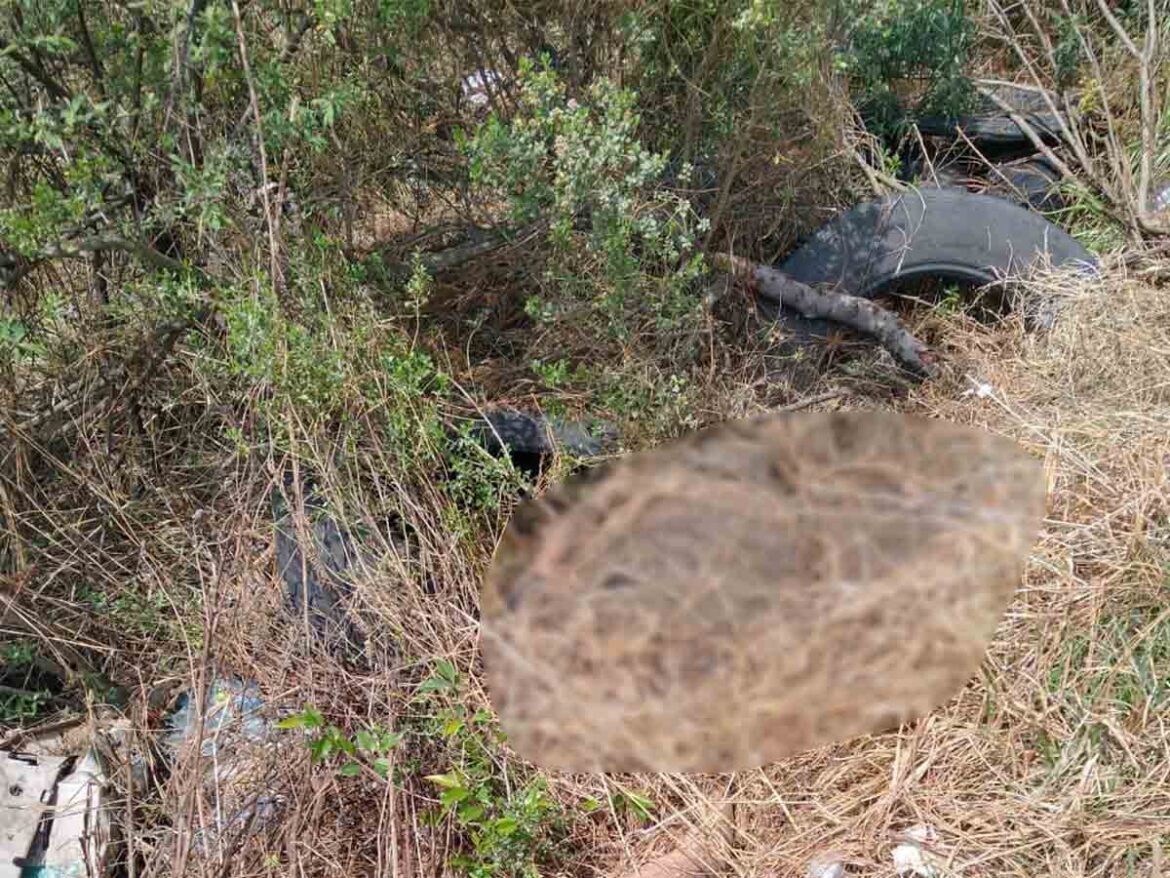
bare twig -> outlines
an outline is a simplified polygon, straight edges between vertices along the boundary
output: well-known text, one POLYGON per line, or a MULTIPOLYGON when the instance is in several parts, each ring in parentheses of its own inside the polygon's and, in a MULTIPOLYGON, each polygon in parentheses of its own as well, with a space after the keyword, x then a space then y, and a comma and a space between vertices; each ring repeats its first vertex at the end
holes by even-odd
POLYGON ((250 104, 255 126, 255 137, 259 159, 261 184, 260 193, 262 199, 269 239, 271 281, 275 292, 283 288, 277 225, 269 193, 269 180, 267 154, 264 137, 262 117, 248 54, 240 9, 237 0, 232 0, 232 8, 241 62, 248 91, 250 104))
POLYGON ((774 413, 789 413, 803 410, 818 404, 840 398, 845 395, 845 391, 838 389, 806 397, 791 403, 769 409, 774 413))
POLYGON ((182 35, 178 42, 177 53, 170 91, 168 95, 164 111, 164 128, 168 127, 172 113, 182 98, 187 83, 191 40, 197 18, 208 0, 192 0, 185 19, 182 35))
POLYGON ((1025 135, 1035 148, 1042 154, 1068 179, 1075 179, 1076 175, 1066 162, 1057 156, 1027 119, 991 89, 977 86, 979 93, 989 100, 1008 116, 1025 135))
POLYGON ((102 63, 93 43, 89 29, 86 21, 84 0, 80 0, 77 4, 77 13, 79 28, 85 53, 93 74, 95 87, 101 98, 105 100, 104 72, 102 63))
MULTIPOLYGON (((989 6, 1003 30, 1004 37, 1056 119, 1061 139, 1075 158, 1075 166, 1056 160, 1055 154, 1038 140, 1036 128, 997 95, 982 87, 979 91, 1010 117, 1031 142, 1068 179, 1083 178, 1102 195, 1111 207, 1107 212, 1116 221, 1129 228, 1134 237, 1165 232, 1149 215, 1158 119, 1156 75, 1159 45, 1157 17, 1154 0, 1147 0, 1145 40, 1141 48, 1123 26, 1105 0, 1096 0, 1097 7, 1124 51, 1137 62, 1142 146, 1135 180, 1131 159, 1125 146, 1105 82, 1106 72, 1089 28, 1074 24, 1074 32, 1082 54, 1099 86, 1100 104, 1104 122, 1104 147, 1100 156, 1092 155, 1078 116, 1066 97, 1060 110, 1051 92, 1043 87, 1044 79, 1034 52, 1030 52, 1020 39, 1008 13, 997 1, 989 6)), ((1049 67, 1056 67, 1055 51, 1051 39, 1029 3, 1012 7, 1023 13, 1049 67)), ((1059 2, 1069 21, 1075 21, 1074 11, 1067 0, 1059 2)))
POLYGON ((740 166, 751 139, 760 107, 760 91, 771 72, 766 64, 760 67, 753 82, 748 99, 748 118, 740 125, 746 136, 735 139, 730 162, 723 176, 718 196, 709 215, 710 226, 703 244, 704 249, 710 248, 725 213, 731 202, 731 190, 740 170, 740 166))
MULTIPOLYGON (((519 246, 531 240, 547 228, 547 221, 537 221, 513 230, 497 230, 484 239, 457 244, 443 249, 420 253, 420 260, 423 267, 428 273, 435 274, 451 271, 459 267, 503 248, 519 246)), ((411 270, 411 262, 406 262, 392 266, 391 270, 406 274, 411 270)))

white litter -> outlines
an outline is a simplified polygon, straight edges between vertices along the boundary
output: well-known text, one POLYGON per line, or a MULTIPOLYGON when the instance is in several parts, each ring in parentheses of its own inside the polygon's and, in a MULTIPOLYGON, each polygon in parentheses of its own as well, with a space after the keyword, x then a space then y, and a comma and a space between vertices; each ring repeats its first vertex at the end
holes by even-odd
POLYGON ((56 802, 49 840, 43 855, 44 875, 68 875, 103 876, 105 869, 107 847, 110 840, 110 816, 108 808, 103 807, 103 791, 107 782, 96 754, 91 750, 79 759, 72 772, 57 783, 56 802))
POLYGON ((487 106, 490 101, 489 85, 494 89, 498 89, 502 84, 502 76, 493 69, 474 73, 464 78, 461 85, 461 90, 469 105, 475 108, 482 108, 487 106))
POLYGON ((973 396, 980 399, 990 398, 994 396, 995 390, 994 385, 967 374, 966 378, 972 387, 961 394, 965 398, 973 396))
POLYGON ((902 878, 937 878, 938 873, 934 866, 928 862, 923 851, 919 846, 912 844, 900 844, 895 847, 892 854, 895 871, 902 878))
POLYGON ((940 878, 942 872, 936 857, 924 847, 938 842, 938 834, 933 827, 923 824, 917 824, 898 834, 900 841, 893 849, 892 856, 895 871, 899 878, 940 878))
POLYGON ((807 878, 844 878, 845 874, 845 864, 840 861, 832 859, 819 859, 811 861, 807 870, 807 878))
POLYGON ((107 870, 106 857, 110 839, 110 820, 103 793, 106 783, 99 758, 93 749, 88 749, 69 770, 70 757, 7 751, 0 754, 0 878, 20 878, 24 876, 89 876, 101 878, 107 870))

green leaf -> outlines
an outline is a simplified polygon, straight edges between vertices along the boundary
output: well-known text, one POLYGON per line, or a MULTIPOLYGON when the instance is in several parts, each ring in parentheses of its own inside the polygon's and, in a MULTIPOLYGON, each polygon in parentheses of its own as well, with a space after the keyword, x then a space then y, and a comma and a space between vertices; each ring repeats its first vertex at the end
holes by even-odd
POLYGON ((389 776, 390 764, 387 759, 378 759, 374 761, 373 766, 374 770, 384 779, 389 776))
POLYGON ((320 728, 323 724, 323 716, 314 708, 310 706, 305 708, 303 712, 286 717, 275 724, 278 729, 313 729, 320 728))
POLYGON ((506 837, 512 835, 518 827, 518 822, 515 818, 506 816, 498 819, 493 823, 493 830, 500 835, 506 837))
POLYGON ((420 685, 418 690, 419 694, 437 691, 446 691, 456 687, 458 679, 457 671, 451 662, 441 658, 435 662, 434 673, 420 685))
POLYGON ((401 741, 403 736, 402 733, 383 731, 379 738, 379 752, 386 753, 398 745, 401 741))
POLYGON ((442 730, 443 737, 450 738, 464 728, 464 720, 459 717, 450 717, 444 724, 442 730))
POLYGON ((450 789, 443 792, 440 797, 440 803, 445 809, 449 809, 455 805, 467 799, 470 794, 466 788, 462 787, 450 789))
POLYGON ((462 822, 469 823, 479 820, 482 816, 484 812, 484 808, 480 805, 476 804, 464 803, 457 810, 457 815, 462 822))
POLYGON ((0 340, 13 344, 17 343, 23 339, 27 334, 27 327, 18 321, 0 320, 0 340))
POLYGON ((331 726, 328 731, 328 735, 335 749, 339 752, 345 753, 349 755, 356 755, 357 749, 353 742, 337 727, 331 726))
POLYGON ((361 773, 361 766, 355 762, 348 762, 341 766, 338 773, 344 777, 354 777, 361 773))
POLYGON ((643 793, 633 792, 623 792, 618 794, 615 804, 621 808, 632 812, 640 819, 649 819, 656 806, 653 800, 643 793))
POLYGON ((445 774, 427 775, 425 779, 435 785, 445 789, 451 789, 463 786, 462 778, 454 772, 450 772, 445 774))
POLYGON ((357 747, 365 751, 375 751, 378 747, 378 738, 374 733, 365 729, 361 729, 355 734, 353 740, 357 747))

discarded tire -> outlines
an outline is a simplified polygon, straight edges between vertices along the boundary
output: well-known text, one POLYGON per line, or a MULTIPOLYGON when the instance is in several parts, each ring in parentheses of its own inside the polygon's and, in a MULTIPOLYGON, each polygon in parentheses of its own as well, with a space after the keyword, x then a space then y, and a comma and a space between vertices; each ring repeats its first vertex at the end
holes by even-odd
MULTIPOLYGON (((321 644, 338 656, 352 661, 361 658, 366 641, 345 608, 352 590, 347 572, 358 559, 359 545, 353 534, 332 515, 309 478, 303 478, 300 492, 304 499, 304 520, 299 528, 288 501, 297 493, 292 474, 286 474, 283 490, 274 490, 271 497, 277 574, 283 584, 285 605, 292 619, 306 620, 321 644), (302 543, 304 537, 312 544, 308 553, 302 543)), ((499 409, 486 413, 473 428, 478 440, 493 454, 509 453, 519 465, 538 469, 542 460, 560 449, 582 456, 600 455, 612 437, 607 429, 592 429, 578 422, 564 422, 508 409, 499 409)))
POLYGON ((294 618, 307 620, 313 630, 331 650, 350 657, 359 654, 364 644, 362 633, 347 616, 343 605, 351 590, 345 573, 356 558, 356 547, 351 536, 327 511, 310 484, 303 485, 305 518, 304 531, 314 545, 307 554, 299 540, 298 526, 285 498, 293 496, 294 482, 289 474, 285 480, 285 491, 274 491, 271 497, 275 527, 275 549, 277 574, 284 583, 286 605, 294 618))
MULTIPOLYGON (((983 109, 979 112, 964 116, 950 118, 938 116, 924 117, 917 120, 918 129, 925 135, 953 137, 957 127, 978 147, 1003 148, 1017 146, 1031 145, 1031 140, 1011 117, 990 100, 985 100, 983 109)), ((1061 120, 1051 109, 1043 94, 1020 86, 1000 85, 993 90, 1001 100, 1014 109, 1043 140, 1054 142, 1060 139, 1061 120)), ((1054 104, 1059 105, 1059 98, 1052 96, 1054 104)))
POLYGON ((601 453, 610 437, 608 428, 603 424, 596 425, 596 430, 587 424, 548 418, 511 409, 497 409, 486 413, 476 431, 490 452, 497 453, 505 449, 513 455, 550 455, 560 449, 579 456, 593 456, 601 453))
POLYGON ((1001 192, 1003 197, 1023 206, 1042 212, 1053 212, 1064 206, 1065 202, 1059 191, 1060 174, 1045 158, 1031 157, 1026 159, 994 166, 997 172, 991 182, 1001 192))
MULTIPOLYGON (((1046 258, 1053 267, 1076 263, 1091 271, 1097 260, 1080 243, 1039 214, 999 198, 952 189, 926 189, 893 195, 857 206, 821 228, 778 267, 796 280, 811 285, 828 285, 868 299, 896 284, 930 277, 983 286, 1022 272, 1037 260, 1046 258)), ((780 318, 799 334, 826 335, 833 325, 823 320, 809 320, 761 301, 761 311, 769 318, 780 318)))

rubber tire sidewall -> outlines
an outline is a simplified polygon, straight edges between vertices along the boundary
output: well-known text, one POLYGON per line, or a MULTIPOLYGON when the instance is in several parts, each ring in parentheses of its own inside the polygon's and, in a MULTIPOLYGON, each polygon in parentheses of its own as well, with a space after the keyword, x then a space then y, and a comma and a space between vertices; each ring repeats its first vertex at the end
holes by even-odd
MULTIPOLYGON (((1047 258, 1054 267, 1076 262, 1089 269, 1097 264, 1093 255, 1076 240, 1042 216, 998 197, 951 189, 925 189, 892 195, 859 205, 822 227, 778 267, 789 276, 810 286, 825 286, 868 299, 896 283, 932 276, 981 286, 1024 272, 1039 258, 1047 258)), ((808 320, 761 301, 761 311, 772 318, 783 312, 787 322, 803 324, 800 328, 815 335, 826 335, 832 324, 822 320, 808 320)))

